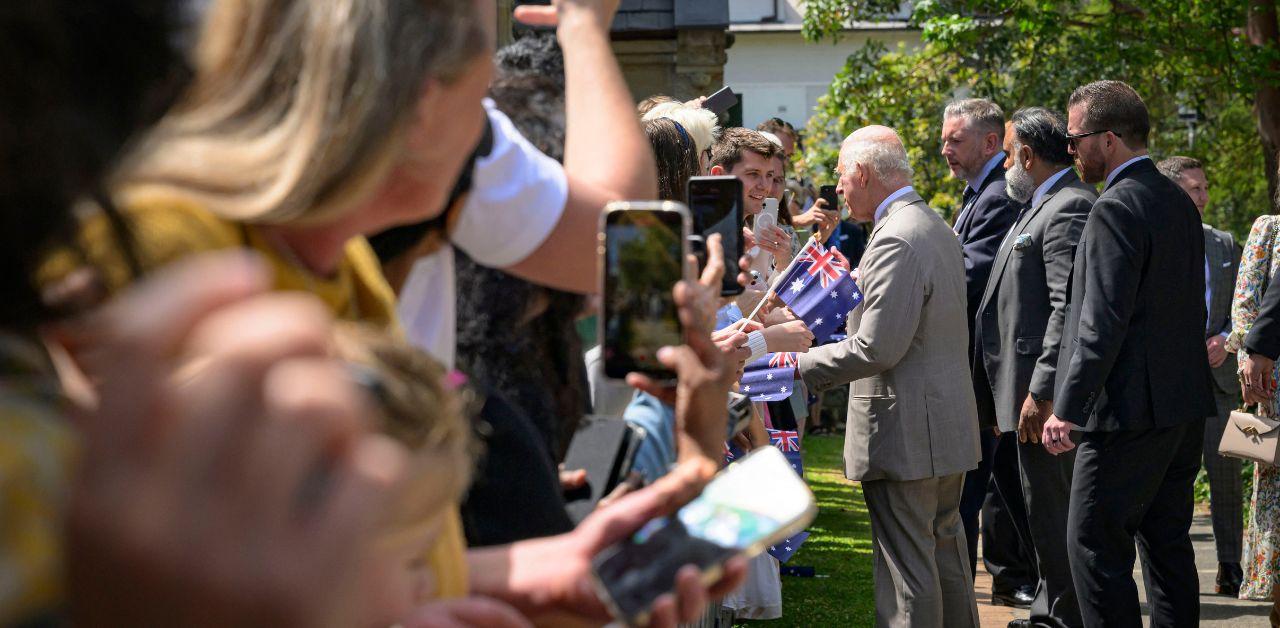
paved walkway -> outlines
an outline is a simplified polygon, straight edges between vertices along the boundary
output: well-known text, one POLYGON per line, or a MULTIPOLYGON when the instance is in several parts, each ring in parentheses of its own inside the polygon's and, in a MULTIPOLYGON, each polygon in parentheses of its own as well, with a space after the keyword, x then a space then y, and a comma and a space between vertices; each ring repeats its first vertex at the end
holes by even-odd
MULTIPOLYGON (((1191 532, 1200 578, 1201 627, 1267 627, 1270 603, 1237 600, 1213 594, 1217 565, 1210 523, 1208 515, 1196 515, 1191 532)), ((1027 611, 990 605, 990 578, 979 559, 976 586, 982 628, 1004 628, 1010 620, 1016 617, 1027 618, 1027 611)), ((1141 566, 1139 562, 1134 575, 1144 607, 1144 619, 1148 613, 1145 603, 1145 590, 1142 584, 1141 566)))

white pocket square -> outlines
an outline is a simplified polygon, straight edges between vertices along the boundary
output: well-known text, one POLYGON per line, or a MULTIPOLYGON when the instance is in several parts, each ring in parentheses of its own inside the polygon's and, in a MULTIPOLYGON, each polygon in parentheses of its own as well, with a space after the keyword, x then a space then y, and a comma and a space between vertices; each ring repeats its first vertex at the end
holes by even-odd
POLYGON ((1226 268, 1231 266, 1231 262, 1229 261, 1222 263, 1222 267, 1226 268))
POLYGON ((1027 248, 1031 246, 1032 242, 1031 234, 1025 233, 1018 236, 1017 237, 1013 246, 1014 250, 1019 250, 1027 248))

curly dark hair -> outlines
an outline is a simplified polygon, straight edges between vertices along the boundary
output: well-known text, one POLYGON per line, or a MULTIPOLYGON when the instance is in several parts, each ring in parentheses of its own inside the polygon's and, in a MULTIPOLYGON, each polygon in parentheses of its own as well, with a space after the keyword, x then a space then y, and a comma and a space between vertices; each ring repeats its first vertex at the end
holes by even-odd
POLYGON ((103 197, 101 179, 133 134, 158 119, 188 76, 174 43, 177 39, 174 2, 150 0, 124 0, 109 3, 92 0, 48 0, 37 2, 10 2, 0 9, 0 132, 0 264, 6 275, 0 282, 0 327, 25 333, 51 316, 33 279, 36 266, 52 247, 68 241, 73 230, 72 204, 88 195, 103 197))

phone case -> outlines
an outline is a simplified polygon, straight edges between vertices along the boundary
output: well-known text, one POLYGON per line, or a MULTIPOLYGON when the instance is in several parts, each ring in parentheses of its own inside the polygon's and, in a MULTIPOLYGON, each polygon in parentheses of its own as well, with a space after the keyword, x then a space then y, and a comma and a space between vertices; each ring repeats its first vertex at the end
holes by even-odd
MULTIPOLYGON (((768 547, 794 535, 811 523, 817 511, 813 494, 791 467, 782 453, 774 447, 765 447, 755 451, 722 471, 703 491, 702 495, 681 509, 697 508, 698 500, 704 497, 715 503, 715 493, 738 494, 733 503, 749 511, 760 512, 785 513, 787 519, 773 533, 742 546, 736 554, 749 558, 758 554, 768 547)), ((593 559, 593 581, 599 595, 614 616, 631 625, 645 625, 648 621, 647 609, 628 617, 614 600, 613 594, 598 574, 600 566, 621 550, 619 543, 603 551, 593 559)), ((704 569, 702 581, 708 585, 719 579, 723 570, 721 562, 704 569)))
MULTIPOLYGON (((606 248, 606 229, 610 215, 616 212, 637 211, 656 211, 673 212, 680 215, 682 224, 681 253, 682 261, 692 254, 689 236, 692 232, 692 221, 690 212, 685 204, 673 201, 613 201, 607 204, 598 224, 597 239, 597 278, 598 294, 606 295, 606 266, 605 262, 606 248)), ((597 337, 602 344, 606 337, 606 316, 597 316, 597 337)), ((692 280, 691 270, 687 264, 682 264, 684 281, 692 280)), ((674 374, 666 378, 656 378, 659 384, 674 384, 674 374)))

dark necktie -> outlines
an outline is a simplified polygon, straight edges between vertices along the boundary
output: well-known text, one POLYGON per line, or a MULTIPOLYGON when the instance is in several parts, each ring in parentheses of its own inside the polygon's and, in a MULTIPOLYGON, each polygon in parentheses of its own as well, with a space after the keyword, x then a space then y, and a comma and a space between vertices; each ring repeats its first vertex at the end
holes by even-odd
POLYGON ((953 227, 958 230, 960 226, 960 220, 965 217, 965 213, 969 210, 971 204, 978 194, 970 187, 966 185, 962 198, 962 206, 960 211, 955 216, 953 227))

